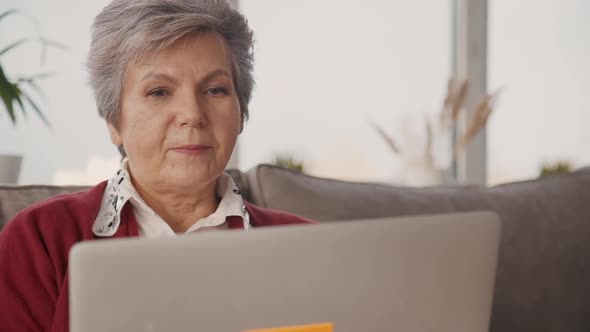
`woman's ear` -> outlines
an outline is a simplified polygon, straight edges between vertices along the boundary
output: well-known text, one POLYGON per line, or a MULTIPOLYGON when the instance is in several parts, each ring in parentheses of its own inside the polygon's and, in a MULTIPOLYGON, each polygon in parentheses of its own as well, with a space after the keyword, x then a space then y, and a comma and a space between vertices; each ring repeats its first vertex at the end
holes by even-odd
POLYGON ((246 114, 240 111, 240 128, 238 134, 239 135, 243 132, 246 118, 245 115, 246 114))
POLYGON ((122 144, 122 140, 117 129, 113 124, 109 123, 107 124, 109 133, 111 140, 112 143, 117 146, 121 146, 122 144))

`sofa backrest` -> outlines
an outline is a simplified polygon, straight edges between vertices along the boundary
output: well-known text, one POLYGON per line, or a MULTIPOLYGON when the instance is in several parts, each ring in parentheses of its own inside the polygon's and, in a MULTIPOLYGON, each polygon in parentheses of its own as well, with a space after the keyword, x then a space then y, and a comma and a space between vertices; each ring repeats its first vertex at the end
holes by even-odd
POLYGON ((258 206, 281 210, 319 221, 346 220, 408 215, 440 213, 459 211, 483 210, 491 208, 491 204, 484 195, 487 189, 481 186, 444 186, 428 188, 420 188, 398 187, 387 184, 349 182, 313 177, 278 167, 267 165, 260 165, 246 173, 252 202, 258 206))
POLYGON ((0 229, 21 210, 35 203, 57 195, 82 191, 87 190, 88 187, 82 186, 60 186, 38 185, 29 185, 25 186, 0 186, 0 229))
POLYGON ((279 209, 322 221, 342 220, 377 217, 478 210, 489 210, 497 212, 503 221, 502 233, 491 326, 492 332, 541 331, 590 331, 590 225, 590 167, 568 174, 551 176, 538 180, 507 184, 487 189, 476 186, 443 187, 415 189, 368 183, 352 183, 311 177, 287 170, 271 166, 260 166, 246 173, 250 187, 250 193, 255 204, 269 208, 279 209))

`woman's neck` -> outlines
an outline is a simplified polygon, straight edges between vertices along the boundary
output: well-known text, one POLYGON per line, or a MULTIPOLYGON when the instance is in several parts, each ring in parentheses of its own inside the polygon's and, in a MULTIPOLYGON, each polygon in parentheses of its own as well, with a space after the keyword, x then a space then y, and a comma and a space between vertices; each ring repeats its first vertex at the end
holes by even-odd
POLYGON ((216 185, 216 181, 199 188, 191 188, 190 192, 179 191, 178 188, 172 189, 159 185, 152 186, 142 183, 131 177, 135 189, 147 205, 165 221, 172 229, 176 233, 184 233, 197 221, 210 215, 216 211, 220 201, 215 192, 216 185))

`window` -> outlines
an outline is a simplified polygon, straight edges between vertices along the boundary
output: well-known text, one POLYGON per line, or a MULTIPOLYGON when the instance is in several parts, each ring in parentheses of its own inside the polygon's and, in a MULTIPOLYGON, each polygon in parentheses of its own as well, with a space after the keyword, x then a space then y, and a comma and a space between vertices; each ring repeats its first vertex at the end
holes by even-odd
POLYGON ((488 85, 491 90, 501 88, 502 92, 488 131, 488 182, 492 184, 537 177, 543 163, 554 163, 560 161, 569 161, 576 168, 590 163, 590 149, 586 146, 590 139, 590 24, 590 3, 586 1, 566 0, 562 1, 546 0, 541 1, 533 0, 517 1, 489 0, 489 65, 488 85))

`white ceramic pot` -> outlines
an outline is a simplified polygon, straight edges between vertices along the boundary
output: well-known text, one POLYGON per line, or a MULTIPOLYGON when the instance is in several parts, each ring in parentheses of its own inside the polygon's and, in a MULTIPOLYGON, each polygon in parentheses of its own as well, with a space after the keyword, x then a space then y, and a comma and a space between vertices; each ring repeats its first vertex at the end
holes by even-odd
POLYGON ((410 168, 405 171, 403 175, 403 180, 405 185, 415 187, 425 187, 441 185, 446 183, 446 175, 445 171, 431 168, 410 168))
POLYGON ((414 187, 424 187, 441 185, 449 183, 446 171, 435 167, 432 158, 427 157, 420 159, 416 159, 405 162, 400 172, 400 182, 404 185, 414 187))
POLYGON ((0 154, 0 184, 7 184, 16 185, 20 174, 21 166, 23 157, 18 155, 8 155, 0 154))

